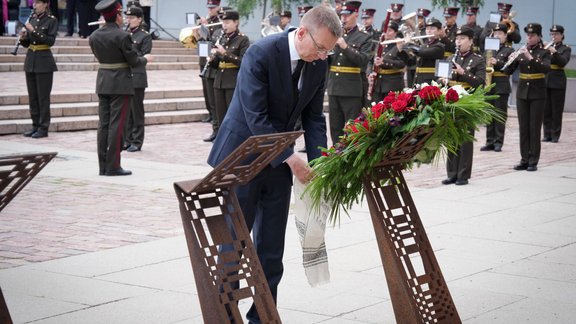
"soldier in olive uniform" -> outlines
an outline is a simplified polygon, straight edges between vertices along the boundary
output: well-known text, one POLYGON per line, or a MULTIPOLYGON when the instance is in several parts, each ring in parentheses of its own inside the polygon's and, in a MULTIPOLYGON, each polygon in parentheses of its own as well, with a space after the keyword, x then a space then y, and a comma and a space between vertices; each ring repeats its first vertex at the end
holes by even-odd
POLYGON ((524 29, 527 35, 527 45, 518 50, 518 55, 511 65, 505 68, 503 72, 511 75, 517 68, 520 72, 517 93, 517 108, 519 127, 521 160, 519 164, 513 167, 516 170, 536 171, 539 160, 541 148, 540 138, 543 118, 543 114, 546 102, 546 75, 550 70, 551 57, 549 51, 543 48, 541 37, 542 26, 537 23, 530 23, 524 29))
MULTIPOLYGON (((408 87, 413 87, 416 71, 416 60, 415 53, 421 45, 426 43, 425 38, 420 40, 415 40, 413 44, 411 44, 410 48, 405 50, 409 53, 407 54, 414 58, 407 62, 408 64, 406 68, 406 79, 408 87)), ((425 22, 431 11, 427 9, 423 8, 417 8, 417 17, 416 36, 426 36, 426 27, 425 22)))
POLYGON ((114 0, 102 0, 94 8, 102 14, 106 23, 89 37, 89 43, 92 51, 100 64, 96 81, 96 92, 99 98, 99 123, 97 135, 97 143, 100 175, 115 176, 131 175, 131 171, 122 168, 120 158, 125 120, 130 110, 134 88, 131 68, 147 64, 152 58, 149 53, 140 58, 132 45, 131 35, 121 29, 123 25, 122 6, 114 0))
POLYGON ((477 15, 479 11, 479 7, 475 6, 468 6, 466 9, 466 21, 467 19, 466 25, 471 28, 474 32, 474 51, 478 53, 480 52, 480 36, 483 30, 483 28, 478 25, 477 22, 477 15))
MULTIPOLYGON (((498 5, 498 11, 501 15, 500 22, 510 24, 508 29, 507 40, 507 45, 512 45, 512 43, 518 44, 521 40, 521 36, 518 24, 510 19, 510 11, 512 7, 512 4, 510 4, 499 2, 498 5), (511 30, 510 26, 514 26, 511 30)), ((484 52, 484 39, 490 35, 493 29, 497 24, 489 21, 488 20, 480 36, 479 44, 480 46, 480 51, 484 52)))
POLYGON ((511 92, 510 76, 500 71, 506 63, 510 55, 515 51, 507 42, 507 24, 499 23, 493 30, 493 37, 500 38, 500 49, 490 58, 490 62, 494 70, 492 77, 492 81, 495 85, 490 94, 496 94, 500 97, 491 102, 500 112, 504 119, 502 122, 494 120, 486 126, 486 144, 479 149, 482 151, 491 151, 500 152, 503 146, 505 131, 509 96, 511 92))
POLYGON ((48 136, 48 131, 50 124, 50 95, 53 83, 53 72, 58 70, 53 56, 50 47, 54 45, 58 29, 58 23, 55 17, 49 15, 47 10, 48 4, 48 0, 36 0, 33 5, 34 12, 30 19, 26 24, 20 36, 20 44, 28 49, 26 56, 24 67, 26 78, 27 89, 29 97, 29 108, 32 121, 32 129, 22 134, 27 137, 40 138, 48 136))
POLYGON ((216 69, 216 73, 213 86, 216 106, 216 116, 219 121, 223 121, 230 104, 236 85, 237 77, 243 56, 250 44, 247 36, 243 34, 238 30, 239 22, 239 12, 230 10, 225 12, 221 17, 223 24, 222 29, 223 35, 220 42, 212 51, 213 57, 210 62, 212 66, 216 69))
MULTIPOLYGON (((200 57, 199 61, 201 72, 201 76, 203 89, 203 93, 207 110, 208 110, 209 116, 203 121, 207 122, 211 122, 213 131, 204 141, 211 142, 215 139, 219 125, 219 122, 216 115, 216 110, 213 85, 216 72, 217 71, 208 64, 207 66, 207 57, 200 57)), ((206 25, 220 22, 219 15, 223 13, 220 7, 220 0, 207 0, 207 7, 209 12, 207 17, 201 19, 201 24, 206 25)), ((198 41, 206 41, 211 42, 213 46, 219 38, 215 36, 221 28, 221 25, 216 25, 214 26, 207 27, 208 33, 205 38, 198 36, 198 41)))
POLYGON ((436 79, 435 72, 436 60, 443 59, 445 50, 445 45, 440 41, 440 37, 442 25, 440 21, 434 18, 430 18, 426 23, 426 35, 432 35, 425 44, 420 47, 415 56, 412 57, 411 60, 417 58, 417 65, 414 83, 415 85, 423 83, 427 83, 429 84, 436 79))
MULTIPOLYGON (((469 90, 485 85, 486 69, 485 59, 481 55, 474 53, 473 48, 474 30, 467 26, 462 26, 456 30, 455 46, 459 49, 458 54, 448 58, 454 65, 451 78, 449 82, 449 86, 460 85, 469 90)), ((448 152, 447 163, 447 179, 443 180, 441 184, 447 184, 466 185, 471 175, 473 160, 473 142, 468 142, 461 145, 456 153, 448 152)), ((468 131, 474 136, 474 128, 468 131)))
MULTIPOLYGON (((383 51, 381 57, 375 57, 374 62, 374 66, 377 66, 377 73, 373 72, 371 76, 374 80, 374 93, 372 96, 372 101, 377 102, 381 101, 390 91, 401 91, 404 87, 403 71, 409 56, 403 48, 403 42, 398 43, 384 45, 383 51)), ((399 28, 398 24, 395 22, 390 22, 385 36, 385 40, 390 40, 395 39, 399 28)))
POLYGON ((566 86, 567 80, 564 68, 568 63, 571 57, 571 48, 563 43, 564 35, 564 27, 559 25, 553 25, 550 30, 550 34, 552 38, 553 45, 549 46, 548 50, 551 54, 551 71, 546 75, 547 93, 547 100, 544 115, 543 127, 544 133, 543 141, 557 143, 561 134, 562 124, 562 117, 564 109, 566 90, 566 86))
MULTIPOLYGON (((146 66, 142 65, 137 67, 132 68, 134 91, 132 106, 126 122, 125 137, 124 144, 128 152, 133 152, 140 151, 142 147, 144 138, 145 116, 144 103, 145 89, 148 85, 147 80, 146 66)), ((152 37, 143 27, 143 9, 135 6, 128 8, 125 13, 128 24, 129 31, 131 35, 134 49, 141 57, 152 52, 152 37)))
MULTIPOLYGON (((381 35, 381 31, 373 27, 374 15, 377 9, 362 9, 362 16, 361 14, 362 22, 361 31, 369 35, 370 35, 372 43, 371 44, 371 50, 370 57, 374 57, 376 52, 378 48, 378 43, 380 39, 381 35)), ((368 84, 368 78, 362 78, 364 93, 367 93, 369 87, 368 84)), ((369 75, 373 70, 372 62, 369 62, 366 69, 365 74, 369 75)), ((371 103, 367 100, 364 100, 363 106, 366 107, 371 103)))
POLYGON ((456 48, 455 43, 456 33, 458 29, 458 26, 456 22, 457 16, 459 11, 459 7, 448 7, 444 8, 444 12, 445 24, 442 29, 441 36, 441 40, 445 45, 445 50, 444 57, 446 58, 455 54, 456 48))
POLYGON ((337 143, 347 120, 357 118, 365 102, 366 93, 363 87, 363 81, 366 77, 365 73, 370 56, 371 46, 371 36, 358 29, 357 24, 358 13, 361 1, 349 1, 343 3, 340 15, 344 30, 344 35, 338 39, 334 52, 329 58, 329 70, 327 90, 329 98, 329 109, 330 135, 333 143, 337 143))

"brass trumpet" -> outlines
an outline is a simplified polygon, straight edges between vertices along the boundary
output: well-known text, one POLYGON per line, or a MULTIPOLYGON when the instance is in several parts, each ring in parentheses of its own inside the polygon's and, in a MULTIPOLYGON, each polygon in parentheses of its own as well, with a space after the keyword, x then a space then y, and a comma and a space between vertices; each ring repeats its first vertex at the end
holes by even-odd
POLYGON ((199 39, 205 38, 204 39, 208 38, 209 32, 208 28, 213 26, 222 25, 222 22, 213 23, 205 25, 201 25, 190 27, 183 28, 180 32, 179 37, 180 42, 187 48, 197 48, 198 44, 197 45, 198 41, 196 33, 199 32, 199 39))

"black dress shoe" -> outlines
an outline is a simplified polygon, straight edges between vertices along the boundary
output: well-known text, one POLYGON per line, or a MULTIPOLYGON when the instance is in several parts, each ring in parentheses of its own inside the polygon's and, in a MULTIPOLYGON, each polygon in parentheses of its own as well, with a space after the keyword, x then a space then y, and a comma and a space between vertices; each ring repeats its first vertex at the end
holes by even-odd
POLYGON ((502 150, 502 146, 500 145, 494 145, 494 152, 501 152, 502 150))
POLYGON ((23 136, 27 137, 31 137, 37 130, 36 129, 32 129, 32 130, 27 131, 23 133, 23 136))
POLYGON ((558 143, 559 139, 557 138, 552 138, 550 142, 554 143, 558 143))
POLYGON ((552 140, 552 138, 550 137, 544 137, 542 140, 542 142, 551 142, 552 140))
POLYGON ((131 171, 120 168, 118 169, 106 172, 105 175, 108 176, 124 176, 131 175, 132 173, 131 171))
POLYGON ((301 153, 306 153, 307 151, 306 152, 306 147, 303 148, 299 150, 297 151, 301 153))
POLYGON ((514 166, 513 169, 519 171, 523 170, 527 170, 528 166, 529 165, 521 163, 519 164, 514 166))
POLYGON ((468 180, 464 179, 465 180, 457 180, 455 183, 455 185, 467 185, 469 183, 468 180))
POLYGON ((441 184, 447 185, 452 184, 457 182, 457 179, 455 178, 449 178, 442 180, 441 184))
POLYGON ((128 143, 124 143, 122 147, 122 150, 126 150, 132 145, 128 143))
POLYGON ((100 176, 104 176, 106 172, 104 171, 106 170, 100 170, 99 173, 100 176))
POLYGON ((130 145, 126 150, 128 152, 133 152, 140 151, 141 149, 141 148, 134 145, 130 145))
POLYGON ((203 139, 204 142, 213 142, 217 135, 217 132, 213 132, 208 138, 203 139))
POLYGON ((31 137, 34 138, 43 138, 48 136, 48 132, 43 130, 38 130, 32 134, 31 137))
POLYGON ((202 122, 207 123, 211 122, 212 121, 212 117, 209 116, 201 120, 202 122))
POLYGON ((526 169, 526 171, 531 171, 529 172, 537 171, 537 169, 538 169, 536 165, 529 165, 526 169))
POLYGON ((487 145, 481 147, 480 150, 481 151, 490 151, 494 150, 495 146, 491 144, 487 144, 487 145))

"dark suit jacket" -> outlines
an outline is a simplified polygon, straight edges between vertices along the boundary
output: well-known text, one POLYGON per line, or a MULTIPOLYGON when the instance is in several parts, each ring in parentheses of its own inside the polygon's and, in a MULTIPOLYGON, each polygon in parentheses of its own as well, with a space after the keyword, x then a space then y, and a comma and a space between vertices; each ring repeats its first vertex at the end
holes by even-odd
POLYGON ((98 60, 100 64, 110 64, 127 63, 130 67, 114 69, 107 69, 99 68, 96 83, 96 93, 101 94, 114 95, 118 94, 125 95, 134 95, 134 90, 131 67, 136 67, 142 65, 146 65, 147 59, 139 56, 132 46, 132 40, 130 34, 120 29, 116 23, 106 23, 103 27, 95 31, 89 38, 89 43, 93 53, 98 60))
MULTIPOLYGON (((302 124, 305 131, 305 139, 309 160, 320 156, 319 146, 325 147, 327 143, 325 118, 322 111, 323 107, 324 87, 327 67, 326 62, 320 60, 305 64, 302 73, 302 87, 297 104, 292 92, 291 65, 288 43, 288 31, 268 36, 251 45, 244 55, 238 76, 238 84, 228 111, 221 125, 208 159, 208 163, 213 167, 217 165, 250 136, 292 131, 299 116, 302 115, 302 124)), ((287 148, 270 164, 275 168, 293 154, 293 148, 287 148)))
MULTIPOLYGON (((32 16, 29 22, 34 28, 32 32, 27 32, 25 36, 20 39, 20 44, 27 48, 31 45, 45 45, 52 46, 54 45, 58 30, 58 23, 55 17, 44 13, 38 18, 37 14, 32 16)), ((24 67, 24 72, 45 73, 57 71, 57 67, 51 50, 41 50, 35 51, 29 49, 27 52, 24 67)))

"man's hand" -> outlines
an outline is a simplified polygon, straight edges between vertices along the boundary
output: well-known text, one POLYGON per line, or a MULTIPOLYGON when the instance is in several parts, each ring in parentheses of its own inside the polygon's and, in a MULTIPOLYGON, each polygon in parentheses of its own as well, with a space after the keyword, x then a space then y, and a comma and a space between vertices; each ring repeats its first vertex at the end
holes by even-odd
POLYGON ((146 58, 148 63, 150 63, 154 61, 154 59, 152 55, 150 54, 146 54, 145 53, 144 58, 146 58))
POLYGON ((291 155, 286 161, 292 172, 298 181, 304 184, 308 183, 312 178, 313 174, 312 170, 308 164, 296 154, 291 155))
POLYGON ((337 41, 337 43, 336 43, 340 48, 345 50, 348 46, 346 42, 343 37, 340 37, 337 41))

